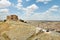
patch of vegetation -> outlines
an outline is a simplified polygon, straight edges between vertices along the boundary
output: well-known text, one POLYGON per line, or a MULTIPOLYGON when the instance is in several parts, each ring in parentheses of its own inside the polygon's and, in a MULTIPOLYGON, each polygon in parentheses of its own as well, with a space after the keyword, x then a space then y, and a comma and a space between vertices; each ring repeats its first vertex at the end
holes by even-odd
POLYGON ((27 22, 21 19, 19 20, 22 22, 27 23, 27 22))

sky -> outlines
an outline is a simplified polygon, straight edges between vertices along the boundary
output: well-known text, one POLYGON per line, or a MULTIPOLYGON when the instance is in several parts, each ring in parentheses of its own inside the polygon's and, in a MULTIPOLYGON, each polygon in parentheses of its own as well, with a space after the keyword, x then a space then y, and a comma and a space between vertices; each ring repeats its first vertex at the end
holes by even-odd
POLYGON ((16 15, 20 18, 18 19, 29 20, 53 20, 60 21, 60 0, 0 0, 0 20, 2 20, 6 19, 6 16, 9 15, 16 15))

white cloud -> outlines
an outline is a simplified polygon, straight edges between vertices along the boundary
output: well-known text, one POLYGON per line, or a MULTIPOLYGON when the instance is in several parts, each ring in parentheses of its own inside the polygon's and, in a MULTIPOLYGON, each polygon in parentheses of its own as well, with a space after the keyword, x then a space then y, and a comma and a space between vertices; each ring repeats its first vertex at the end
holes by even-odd
MULTIPOLYGON (((22 2, 23 1, 19 2, 18 1, 17 8, 24 11, 24 14, 22 15, 22 19, 29 20, 55 20, 59 19, 59 16, 53 16, 54 14, 53 13, 57 11, 59 7, 60 6, 54 5, 46 11, 42 13, 34 13, 35 10, 39 8, 36 4, 33 4, 25 8, 23 7, 22 2), (34 15, 31 15, 32 14, 34 15)), ((52 0, 43 0, 41 1, 41 0, 37 2, 40 2, 47 3, 51 1, 52 0)))
POLYGON ((0 13, 8 13, 10 11, 7 9, 0 9, 0 13))
POLYGON ((8 14, 9 16, 9 9, 0 9, 0 20, 4 20, 5 19, 8 14))
POLYGON ((0 3, 0 8, 4 8, 10 6, 12 4, 7 0, 1 0, 0 3))
MULTIPOLYGON (((16 9, 17 7, 19 11, 20 10, 24 11, 26 16, 30 15, 30 13, 34 13, 32 12, 38 8, 39 7, 35 4, 31 4, 33 5, 27 6, 25 9, 22 4, 23 1, 22 0, 18 0, 18 4, 16 5, 16 9)), ((28 0, 26 0, 26 1, 27 1, 28 0)))
POLYGON ((58 11, 57 10, 59 7, 60 6, 54 5, 48 10, 54 11, 58 11))
POLYGON ((25 13, 22 15, 24 18, 30 16, 37 8, 38 10, 38 6, 35 4, 31 4, 33 5, 27 6, 25 9, 22 4, 19 3, 17 7, 18 9, 23 11, 25 13))
POLYGON ((55 5, 54 5, 46 11, 42 13, 35 13, 32 15, 24 19, 27 20, 58 20, 59 19, 60 21, 60 17, 59 16, 54 14, 59 8, 59 6, 55 5))
POLYGON ((37 4, 33 4, 27 7, 28 8, 35 9, 39 8, 35 5, 37 4))
POLYGON ((37 9, 38 9, 38 6, 35 4, 33 4, 29 6, 28 7, 23 9, 25 12, 25 16, 29 16, 31 14, 37 9))
POLYGON ((24 6, 20 3, 19 2, 16 6, 16 8, 21 9, 22 9, 22 6, 24 6))
MULTIPOLYGON (((34 11, 39 8, 38 7, 36 4, 31 4, 33 5, 27 6, 25 9, 22 4, 22 0, 18 0, 18 4, 14 7, 18 8, 18 10, 22 10, 24 12, 23 16, 26 17, 27 17, 33 13, 33 11, 34 11)), ((26 0, 26 1, 27 1, 28 0, 26 0)))
POLYGON ((23 8, 22 1, 23 0, 18 0, 18 3, 15 7, 19 10, 21 10, 23 8))
POLYGON ((43 13, 46 14, 51 14, 53 12, 58 10, 59 8, 59 6, 55 5, 54 5, 45 12, 43 13))
POLYGON ((53 0, 37 0, 37 2, 44 2, 42 3, 46 4, 51 1, 53 0))

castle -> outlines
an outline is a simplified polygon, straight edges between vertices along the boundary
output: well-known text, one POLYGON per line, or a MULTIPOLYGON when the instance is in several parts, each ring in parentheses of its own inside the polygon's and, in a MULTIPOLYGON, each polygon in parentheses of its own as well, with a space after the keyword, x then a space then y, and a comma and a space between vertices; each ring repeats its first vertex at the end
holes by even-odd
POLYGON ((18 16, 14 15, 9 15, 11 16, 7 16, 7 20, 11 20, 16 21, 18 20, 18 16))

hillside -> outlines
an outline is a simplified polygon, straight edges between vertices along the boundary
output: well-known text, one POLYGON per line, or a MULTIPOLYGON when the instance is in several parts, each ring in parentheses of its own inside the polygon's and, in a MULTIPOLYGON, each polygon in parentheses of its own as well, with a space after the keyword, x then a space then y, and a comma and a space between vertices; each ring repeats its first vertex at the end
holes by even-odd
MULTIPOLYGON (((8 21, 0 25, 0 34, 3 35, 3 36, 5 39, 4 35, 8 35, 10 39, 11 37, 11 40, 14 40, 15 37, 17 39, 15 40, 19 39, 17 40, 22 40, 26 39, 27 38, 32 35, 35 31, 35 27, 21 22, 17 21, 8 21), (28 34, 29 36, 27 36, 28 34), (23 38, 24 38, 24 39, 23 39, 23 38)), ((1 40, 2 40, 2 39, 1 38, 1 40)), ((6 40, 7 40, 7 39, 6 38, 6 40)))
POLYGON ((12 21, 8 21, 1 23, 0 24, 0 40, 60 40, 60 34, 58 33, 57 33, 51 32, 53 33, 49 33, 45 32, 47 33, 43 32, 38 32, 38 34, 36 34, 36 27, 29 24, 18 21, 14 21, 10 20, 12 21))

